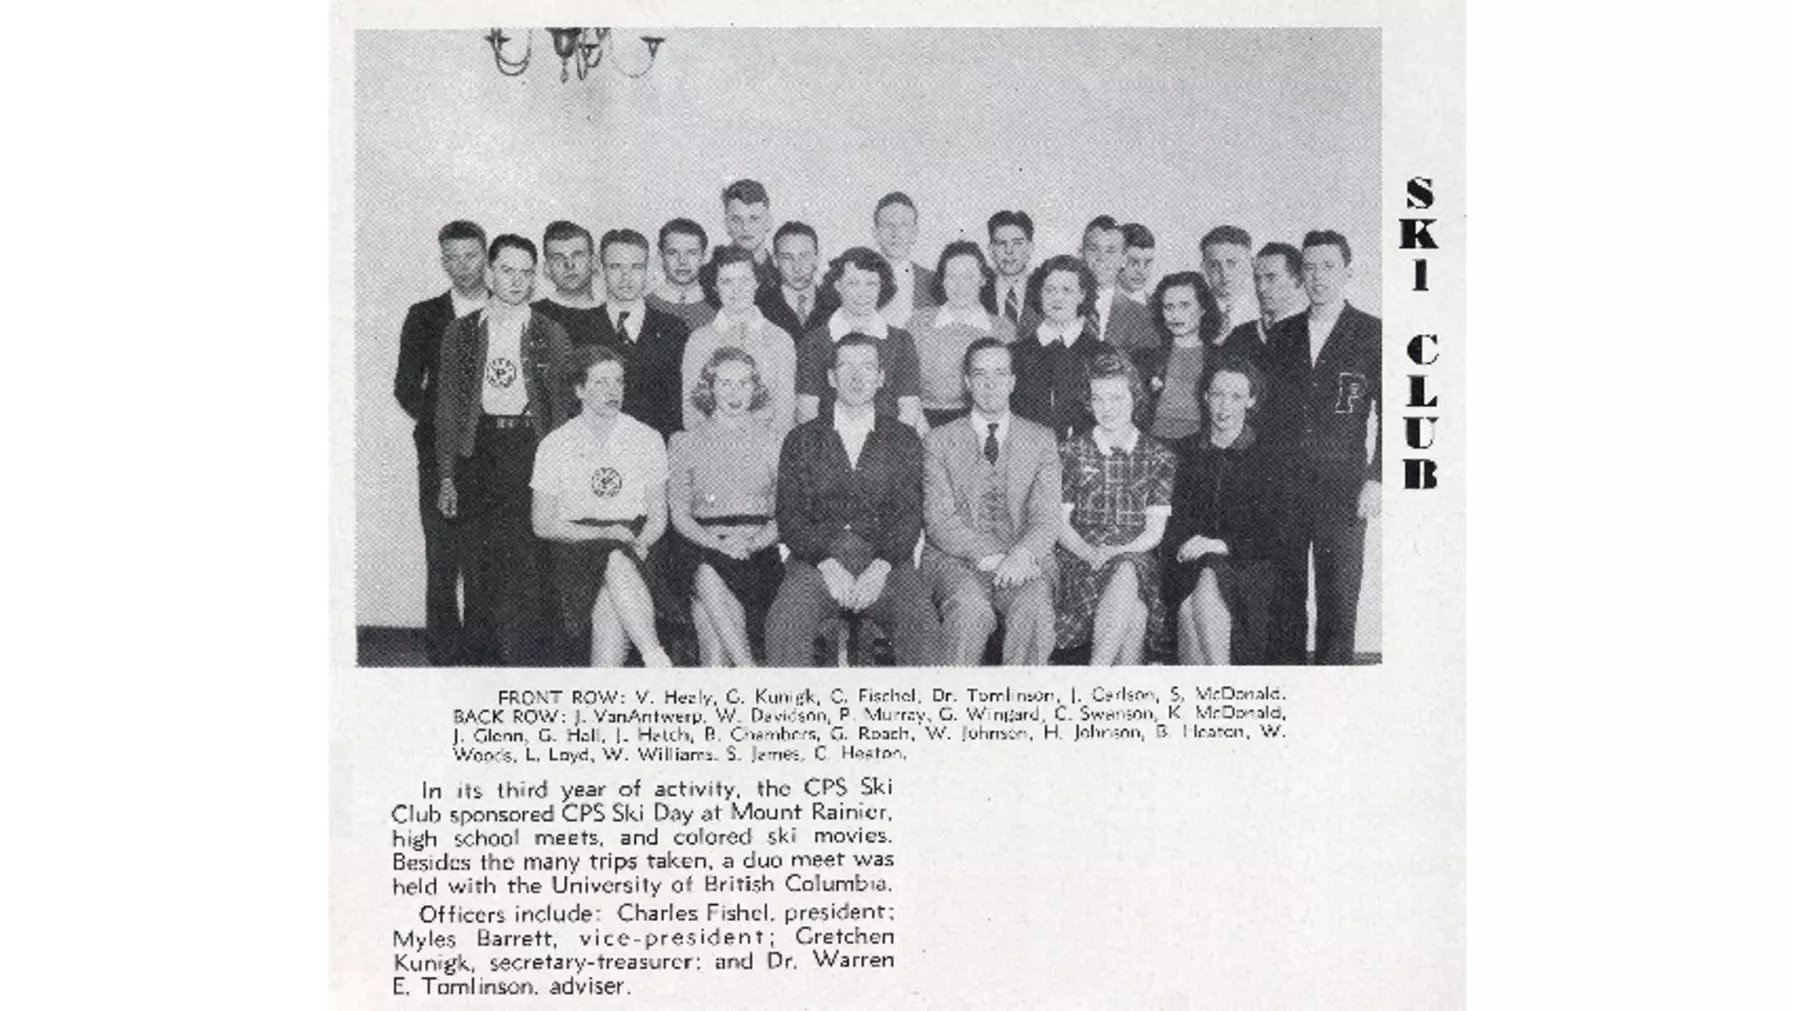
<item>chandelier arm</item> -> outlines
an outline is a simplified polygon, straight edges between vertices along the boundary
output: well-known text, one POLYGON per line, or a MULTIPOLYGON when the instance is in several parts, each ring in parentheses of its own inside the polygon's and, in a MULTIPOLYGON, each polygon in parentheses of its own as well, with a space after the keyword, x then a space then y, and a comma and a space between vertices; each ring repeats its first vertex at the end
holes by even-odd
POLYGON ((509 58, 504 53, 502 47, 505 40, 499 29, 493 29, 486 39, 492 49, 497 68, 502 75, 508 77, 517 77, 526 71, 533 53, 533 29, 526 30, 526 47, 525 52, 520 59, 509 58))

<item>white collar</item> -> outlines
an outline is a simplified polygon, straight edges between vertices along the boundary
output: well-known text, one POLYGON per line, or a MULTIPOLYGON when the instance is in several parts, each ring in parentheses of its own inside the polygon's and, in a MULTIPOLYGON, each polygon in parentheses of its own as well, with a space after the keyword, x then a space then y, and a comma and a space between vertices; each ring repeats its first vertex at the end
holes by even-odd
POLYGON ((1040 320, 1036 333, 1038 341, 1043 345, 1057 342, 1068 346, 1078 339, 1083 329, 1084 323, 1081 317, 1062 326, 1044 318, 1040 320))
POLYGON ((1131 454, 1138 444, 1141 433, 1138 427, 1133 428, 1131 436, 1125 445, 1117 445, 1109 441, 1106 431, 1098 425, 1092 429, 1092 439, 1101 453, 1107 455, 1116 450, 1120 450, 1123 454, 1131 454))
POLYGON ((986 333, 991 332, 992 324, 990 316, 979 306, 975 305, 964 311, 957 312, 949 305, 943 305, 938 308, 934 318, 933 325, 938 328, 958 323, 966 325, 986 333))
POLYGON ((887 261, 891 267, 894 274, 904 277, 912 277, 914 273, 914 266, 913 262, 908 260, 898 261, 891 261, 887 256, 887 261))
POLYGON ((833 410, 832 415, 832 425, 836 432, 861 434, 870 432, 876 426, 877 412, 873 410, 865 412, 863 419, 852 418, 840 410, 833 410))
POLYGON ((1095 306, 1099 315, 1106 319, 1112 306, 1115 295, 1118 289, 1112 286, 1106 289, 1099 289, 1095 297, 1095 306))
POLYGON ((1000 445, 1005 444, 1011 416, 1009 412, 1005 412, 1000 419, 992 419, 982 414, 977 408, 973 406, 968 417, 980 446, 982 446, 992 424, 997 425, 997 440, 1000 445))
POLYGON ((850 323, 843 307, 834 311, 829 318, 828 325, 831 340, 838 341, 850 333, 860 332, 883 340, 888 335, 888 325, 881 315, 875 314, 867 320, 857 325, 850 323))

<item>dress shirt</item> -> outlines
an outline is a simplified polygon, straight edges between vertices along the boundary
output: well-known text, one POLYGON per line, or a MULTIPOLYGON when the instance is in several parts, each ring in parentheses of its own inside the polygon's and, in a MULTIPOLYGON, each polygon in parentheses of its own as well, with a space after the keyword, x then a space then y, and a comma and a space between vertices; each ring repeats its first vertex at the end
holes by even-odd
POLYGON ((867 410, 857 417, 851 417, 841 410, 835 410, 833 414, 833 427, 840 436, 847 453, 850 465, 857 468, 860 456, 865 443, 876 422, 877 416, 875 410, 867 410))
POLYGON ((1027 279, 1024 275, 1013 279, 1008 279, 1000 276, 996 279, 994 287, 995 309, 998 314, 1007 317, 1006 306, 1010 293, 1014 293, 1016 305, 1016 314, 1012 321, 1019 322, 1020 318, 1026 311, 1026 291, 1027 279))
POLYGON ((1100 289, 1095 297, 1095 310, 1097 314, 1098 332, 1099 337, 1105 341, 1109 341, 1108 326, 1112 311, 1114 298, 1118 289, 1111 287, 1106 289, 1100 289))
POLYGON ((907 261, 891 264, 896 286, 896 294, 880 311, 881 315, 893 325, 901 326, 907 322, 914 309, 915 299, 915 271, 913 262, 907 261))
POLYGON ((992 423, 997 426, 996 436, 999 446, 1005 446, 1010 423, 1010 415, 1007 411, 999 418, 988 417, 974 407, 970 412, 969 419, 977 435, 981 453, 984 442, 988 437, 992 423))
POLYGON ((607 303, 606 308, 612 326, 620 332, 627 328, 627 340, 632 344, 638 342, 645 324, 646 306, 644 300, 631 303, 607 303), (619 326, 619 321, 626 312, 628 316, 627 323, 619 326))
POLYGON ((1321 352, 1332 333, 1347 303, 1343 299, 1323 315, 1324 307, 1310 306, 1309 313, 1308 340, 1311 365, 1318 363, 1321 352))
POLYGON ((780 290, 786 304, 797 317, 801 324, 807 324, 809 320, 809 314, 814 311, 818 299, 817 290, 814 284, 801 291, 792 288, 781 283, 780 290), (807 296, 809 303, 806 307, 799 300, 807 296))

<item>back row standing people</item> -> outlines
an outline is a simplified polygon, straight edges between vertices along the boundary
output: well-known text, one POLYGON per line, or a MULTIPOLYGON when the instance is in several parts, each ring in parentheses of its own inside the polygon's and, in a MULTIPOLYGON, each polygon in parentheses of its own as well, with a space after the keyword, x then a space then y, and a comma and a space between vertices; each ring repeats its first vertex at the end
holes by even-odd
MULTIPOLYGON (((417 465, 418 504, 425 545, 426 589, 426 655, 433 666, 463 663, 463 611, 458 595, 465 569, 465 548, 458 524, 443 515, 438 503, 441 484, 435 442, 435 410, 441 380, 439 366, 444 333, 457 318, 476 312, 487 304, 487 241, 485 231, 472 221, 455 220, 442 227, 437 236, 441 264, 452 285, 445 293, 409 306, 402 329, 394 389, 397 401, 414 422, 413 439, 417 465)), ((468 623, 476 623, 476 614, 468 613, 468 623)))
POLYGON ((492 297, 484 308, 457 319, 444 334, 439 366, 434 439, 438 475, 438 507, 444 518, 461 520, 466 546, 467 660, 477 664, 534 665, 548 661, 543 547, 532 534, 530 515, 530 476, 538 443, 572 414, 572 347, 563 328, 528 304, 537 268, 537 249, 527 238, 506 234, 492 240, 488 257, 492 297))

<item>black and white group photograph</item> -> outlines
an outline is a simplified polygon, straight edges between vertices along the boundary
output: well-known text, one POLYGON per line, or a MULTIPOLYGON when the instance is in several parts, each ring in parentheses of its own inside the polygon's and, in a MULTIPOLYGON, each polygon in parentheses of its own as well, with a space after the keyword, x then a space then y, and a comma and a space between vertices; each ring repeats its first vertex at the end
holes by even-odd
POLYGON ((596 667, 1360 665, 1381 660, 1382 351, 1380 36, 1374 29, 509 29, 355 32, 355 613, 361 666, 596 667))

